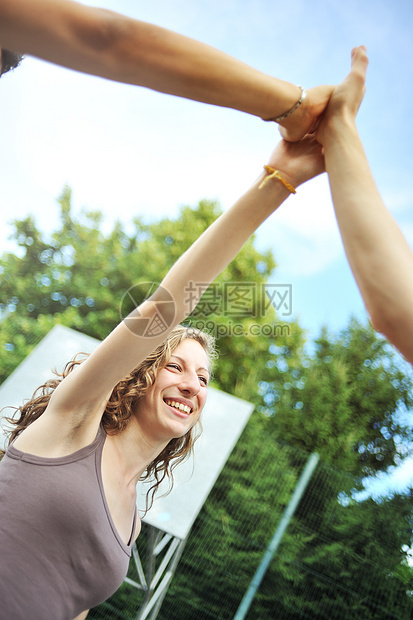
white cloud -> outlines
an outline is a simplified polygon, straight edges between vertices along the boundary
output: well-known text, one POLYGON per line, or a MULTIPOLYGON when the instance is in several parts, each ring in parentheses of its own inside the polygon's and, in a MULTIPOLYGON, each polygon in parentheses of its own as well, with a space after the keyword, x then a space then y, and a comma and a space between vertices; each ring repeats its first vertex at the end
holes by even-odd
MULTIPOLYGON (((0 204, 3 213, 0 243, 5 248, 6 219, 25 216, 29 212, 36 212, 41 227, 49 228, 56 219, 55 201, 65 183, 72 185, 76 210, 82 205, 103 211, 109 220, 119 217, 126 222, 135 215, 153 218, 176 213, 180 204, 196 204, 201 198, 218 198, 226 210, 257 176, 277 138, 276 128, 244 114, 170 97, 77 74, 29 59, 14 73, 0 80, 0 117, 2 125, 0 204)), ((408 106, 412 81, 412 39, 403 11, 396 11, 381 1, 371 6, 351 0, 351 11, 338 2, 291 0, 287 17, 279 14, 278 4, 267 0, 245 0, 241 5, 231 0, 192 3, 187 0, 140 3, 130 0, 90 0, 90 4, 106 7, 172 28, 212 44, 264 70, 310 86, 321 81, 338 81, 349 68, 349 51, 354 44, 366 42, 371 55, 366 100, 359 117, 360 129, 387 204, 398 217, 411 243, 413 238, 409 176, 413 164, 409 147, 413 130, 408 106), (394 40, 394 47, 382 44, 394 40), (295 29, 285 27, 294 21, 295 29)), ((343 253, 331 205, 326 177, 308 183, 262 226, 258 236, 261 245, 272 248, 279 263, 293 275, 314 275, 334 266, 343 253)))
POLYGON ((322 175, 299 188, 296 195, 290 197, 285 205, 265 223, 259 232, 258 237, 261 245, 273 248, 276 257, 282 268, 293 276, 300 275, 310 275, 323 270, 342 255, 343 251, 339 233, 335 219, 326 175, 322 175))

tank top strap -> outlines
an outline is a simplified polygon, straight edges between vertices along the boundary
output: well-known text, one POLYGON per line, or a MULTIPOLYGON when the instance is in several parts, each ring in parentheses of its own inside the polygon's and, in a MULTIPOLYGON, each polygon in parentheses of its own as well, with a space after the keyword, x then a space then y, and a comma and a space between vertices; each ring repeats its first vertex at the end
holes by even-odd
POLYGON ((102 468, 102 457, 103 449, 106 438, 106 432, 101 425, 97 439, 99 439, 98 445, 95 454, 96 473, 99 485, 100 493, 109 523, 115 538, 120 546, 127 555, 131 556, 131 542, 133 539, 133 535, 135 530, 137 517, 137 509, 136 504, 133 519, 133 523, 130 538, 126 544, 121 537, 115 525, 109 508, 103 483, 102 468))
POLYGON ((133 544, 134 540, 134 535, 136 527, 137 519, 137 506, 135 503, 135 508, 133 520, 131 534, 128 543, 128 547, 129 547, 133 544))

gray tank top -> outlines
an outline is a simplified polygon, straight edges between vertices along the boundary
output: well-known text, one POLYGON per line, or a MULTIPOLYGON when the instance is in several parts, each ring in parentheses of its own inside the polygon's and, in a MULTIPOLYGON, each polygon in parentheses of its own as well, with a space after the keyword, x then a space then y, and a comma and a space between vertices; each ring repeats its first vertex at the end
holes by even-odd
POLYGON ((83 611, 102 602, 116 591, 126 575, 131 554, 131 544, 136 521, 136 509, 133 522, 130 544, 126 545, 120 537, 113 523, 103 489, 101 470, 102 450, 107 436, 101 428, 94 442, 71 455, 59 458, 44 458, 24 453, 10 445, 0 464, 0 620, 72 620, 83 611))

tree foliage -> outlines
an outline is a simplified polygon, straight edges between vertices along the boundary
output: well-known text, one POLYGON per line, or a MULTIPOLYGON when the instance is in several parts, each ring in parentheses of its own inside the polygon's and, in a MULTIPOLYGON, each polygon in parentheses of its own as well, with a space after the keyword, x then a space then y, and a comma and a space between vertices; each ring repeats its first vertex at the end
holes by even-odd
MULTIPOLYGON (((284 618, 378 618, 391 617, 408 618, 412 612, 412 571, 405 556, 411 543, 412 496, 407 493, 379 500, 355 501, 364 477, 383 472, 410 454, 410 428, 403 425, 400 413, 412 407, 412 375, 386 343, 367 325, 351 320, 339 336, 323 330, 308 354, 302 329, 296 322, 285 323, 265 297, 264 285, 276 281, 275 261, 271 253, 257 252, 253 238, 206 293, 188 322, 218 330, 220 355, 215 372, 215 384, 221 389, 256 404, 256 411, 197 520, 162 613, 165 618, 231 618, 287 505, 309 452, 318 452, 324 464, 317 468, 253 605, 251 618, 284 618), (251 305, 228 310, 224 294, 232 288, 249 292, 251 305), (241 335, 234 335, 234 326, 240 326, 241 335)), ((124 293, 142 282, 160 282, 170 266, 221 212, 218 203, 204 200, 195 208, 184 207, 177 218, 148 223, 138 218, 126 227, 117 223, 105 234, 100 212, 86 212, 73 216, 70 190, 66 188, 59 199, 60 225, 49 237, 40 231, 32 217, 14 223, 14 235, 20 251, 3 255, 0 261, 0 382, 4 380, 56 322, 63 324, 102 340, 122 318, 122 300, 124 293)), ((112 617, 135 617, 125 611, 132 595, 126 586, 93 617, 112 617)))
POLYGON ((352 318, 347 326, 339 336, 330 336, 324 328, 314 344, 314 354, 303 362, 300 369, 295 371, 295 382, 285 384, 279 390, 279 384, 271 383, 266 388, 274 402, 273 432, 287 441, 310 452, 317 451, 325 461, 355 475, 372 475, 400 462, 405 454, 405 445, 411 438, 410 428, 400 423, 400 411, 410 409, 412 405, 412 373, 391 348, 369 325, 363 325, 352 318))
MULTIPOLYGON (((169 268, 200 234, 221 212, 216 202, 201 201, 195 210, 185 206, 176 220, 165 219, 148 225, 136 218, 127 231, 117 222, 112 231, 105 235, 101 230, 102 216, 96 212, 83 212, 78 219, 73 216, 71 208, 71 191, 66 187, 59 200, 61 223, 59 229, 47 237, 39 231, 31 217, 14 222, 14 236, 22 255, 5 254, 0 261, 0 310, 2 314, 3 349, 8 335, 12 341, 15 324, 21 319, 38 321, 41 316, 52 316, 57 321, 100 339, 106 336, 121 319, 122 297, 127 290, 141 282, 159 283, 169 268)), ((236 380, 239 373, 248 382, 249 373, 244 371, 249 356, 244 355, 248 348, 257 346, 264 356, 257 366, 264 368, 269 356, 266 337, 249 334, 244 342, 239 338, 221 337, 223 356, 219 370, 223 387, 238 384, 239 391, 243 390, 243 381, 236 380), (234 372, 233 364, 227 357, 227 352, 233 353, 238 373, 234 372)), ((275 265, 271 253, 259 253, 251 240, 222 275, 219 283, 253 281, 258 287, 265 282, 275 265)), ((248 322, 267 323, 274 320, 274 311, 268 307, 266 316, 236 316, 235 320, 247 327, 248 322)), ((302 340, 302 332, 296 324, 281 336, 283 345, 292 341, 287 334, 294 331, 293 340, 302 340)), ((235 317, 223 315, 221 301, 212 319, 226 321, 229 329, 235 317)), ((254 376, 259 376, 259 369, 250 364, 254 376)), ((205 316, 198 314, 196 318, 198 325, 205 316)))

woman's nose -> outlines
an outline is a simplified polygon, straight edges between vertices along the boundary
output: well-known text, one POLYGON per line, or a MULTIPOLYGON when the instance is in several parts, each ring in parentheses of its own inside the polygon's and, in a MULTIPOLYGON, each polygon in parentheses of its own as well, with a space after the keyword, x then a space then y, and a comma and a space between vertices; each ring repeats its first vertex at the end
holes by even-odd
POLYGON ((191 374, 187 373, 182 379, 180 386, 179 386, 181 391, 195 395, 200 391, 200 385, 198 376, 194 373, 195 374, 191 374))

